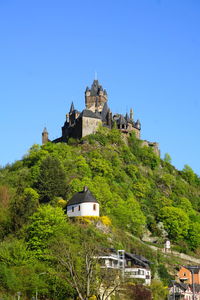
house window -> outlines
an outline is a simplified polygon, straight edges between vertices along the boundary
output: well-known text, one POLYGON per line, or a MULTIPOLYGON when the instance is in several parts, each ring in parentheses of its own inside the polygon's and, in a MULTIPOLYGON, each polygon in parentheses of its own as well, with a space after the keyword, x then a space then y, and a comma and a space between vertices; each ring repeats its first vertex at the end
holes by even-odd
POLYGON ((72 212, 74 212, 74 207, 72 207, 72 212))
POLYGON ((96 211, 96 204, 93 204, 93 210, 96 211))
POLYGON ((79 204, 78 209, 80 212, 80 206, 79 204))

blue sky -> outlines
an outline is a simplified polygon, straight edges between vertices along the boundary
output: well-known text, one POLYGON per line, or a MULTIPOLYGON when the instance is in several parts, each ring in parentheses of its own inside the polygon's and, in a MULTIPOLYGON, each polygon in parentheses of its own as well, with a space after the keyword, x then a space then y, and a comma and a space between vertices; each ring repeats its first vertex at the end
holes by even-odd
POLYGON ((85 0, 59 0, 55 1, 47 0, 0 0, 0 102, 1 106, 0 133, 1 144, 0 151, 0 165, 13 162, 23 156, 34 143, 41 143, 41 132, 46 125, 51 139, 61 136, 59 135, 72 99, 76 108, 80 110, 84 108, 84 92, 87 85, 91 85, 96 70, 100 82, 107 90, 109 98, 109 104, 113 112, 120 112, 124 113, 133 107, 136 120, 140 119, 142 126, 142 139, 159 142, 162 158, 166 152, 171 155, 173 164, 180 170, 187 163, 200 175, 200 165, 199 161, 200 145, 199 135, 200 129, 199 115, 200 103, 200 0, 103 0, 99 1, 85 0))

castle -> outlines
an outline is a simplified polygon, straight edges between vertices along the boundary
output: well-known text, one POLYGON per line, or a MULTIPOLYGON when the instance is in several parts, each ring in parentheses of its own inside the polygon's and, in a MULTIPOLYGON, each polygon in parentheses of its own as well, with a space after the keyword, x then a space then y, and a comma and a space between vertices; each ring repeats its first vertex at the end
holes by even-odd
MULTIPOLYGON (((94 80, 91 88, 87 87, 85 91, 85 109, 81 112, 75 109, 72 101, 69 113, 66 114, 66 120, 62 128, 62 135, 58 138, 52 141, 52 142, 56 143, 61 142, 67 142, 69 138, 79 139, 87 135, 95 133, 100 125, 104 126, 111 129, 115 123, 117 127, 123 134, 127 135, 131 133, 131 132, 135 132, 136 137, 140 139, 141 124, 139 120, 134 121, 133 116, 133 109, 130 109, 130 114, 126 113, 125 117, 121 114, 112 114, 112 113, 107 104, 108 100, 108 96, 106 90, 100 85, 98 80, 94 80)), ((152 143, 147 141, 143 141, 141 145, 152 147, 155 153, 159 155, 158 143, 152 143)), ((45 128, 42 133, 42 143, 44 144, 49 141, 47 129, 45 128)))

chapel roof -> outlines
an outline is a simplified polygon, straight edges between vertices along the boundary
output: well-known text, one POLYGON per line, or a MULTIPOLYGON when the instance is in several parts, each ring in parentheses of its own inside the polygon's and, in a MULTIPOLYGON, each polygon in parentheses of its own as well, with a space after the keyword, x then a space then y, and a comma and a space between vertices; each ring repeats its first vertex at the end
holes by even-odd
POLYGON ((98 203, 98 202, 92 194, 87 187, 84 187, 83 191, 77 193, 68 201, 67 206, 83 203, 93 202, 94 203, 98 203))

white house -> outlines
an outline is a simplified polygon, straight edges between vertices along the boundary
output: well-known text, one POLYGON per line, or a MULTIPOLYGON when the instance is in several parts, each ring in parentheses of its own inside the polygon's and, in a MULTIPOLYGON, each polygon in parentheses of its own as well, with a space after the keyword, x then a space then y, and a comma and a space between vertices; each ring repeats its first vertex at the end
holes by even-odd
POLYGON ((145 283, 143 284, 150 285, 151 283, 151 271, 149 266, 150 262, 145 258, 144 257, 133 254, 128 253, 123 250, 121 250, 115 251, 114 249, 107 254, 100 256, 99 257, 100 263, 102 268, 115 269, 120 269, 123 275, 124 276, 128 278, 139 279, 140 279, 145 283))
POLYGON ((99 216, 99 205, 97 201, 87 187, 84 187, 83 191, 77 193, 68 201, 67 206, 67 214, 69 217, 88 216, 99 216))

